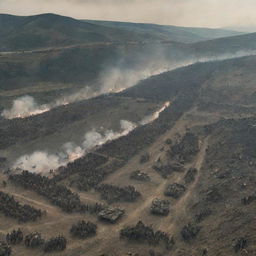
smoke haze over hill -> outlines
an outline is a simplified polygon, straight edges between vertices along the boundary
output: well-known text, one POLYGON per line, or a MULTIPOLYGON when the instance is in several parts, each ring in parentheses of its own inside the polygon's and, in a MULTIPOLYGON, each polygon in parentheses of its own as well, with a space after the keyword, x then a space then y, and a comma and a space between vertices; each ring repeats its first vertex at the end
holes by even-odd
POLYGON ((102 72, 99 77, 100 84, 98 88, 85 87, 75 93, 61 97, 48 104, 39 105, 32 96, 25 95, 14 100, 11 108, 2 111, 1 116, 7 119, 22 118, 43 113, 48 111, 56 107, 69 104, 81 100, 87 99, 108 93, 117 93, 132 86, 136 85, 139 81, 158 74, 178 68, 190 65, 199 62, 205 62, 235 58, 252 55, 256 54, 256 51, 239 51, 231 54, 224 54, 216 56, 208 57, 188 58, 187 60, 179 61, 173 61, 165 59, 163 56, 158 59, 151 59, 145 66, 143 62, 140 69, 136 67, 132 68, 124 68, 115 66, 107 69, 102 72))
POLYGON ((255 12, 256 2, 252 0, 187 0, 134 0, 130 1, 124 0, 53 0, 38 1, 34 0, 0 0, 0 8, 1 12, 22 15, 27 15, 52 12, 77 18, 84 19, 113 20, 153 23, 166 24, 182 26, 213 27, 222 27, 240 25, 256 25, 255 12))

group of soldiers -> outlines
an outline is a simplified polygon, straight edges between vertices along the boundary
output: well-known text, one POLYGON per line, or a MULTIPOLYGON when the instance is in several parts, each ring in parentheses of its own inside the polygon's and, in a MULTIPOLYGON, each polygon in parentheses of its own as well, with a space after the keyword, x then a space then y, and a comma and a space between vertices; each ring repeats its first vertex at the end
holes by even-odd
POLYGON ((137 198, 141 196, 140 192, 136 190, 134 186, 130 186, 120 187, 112 185, 106 184, 102 184, 98 186, 97 189, 100 193, 102 198, 110 203, 120 201, 129 202, 133 202, 137 200, 137 198))
POLYGON ((169 152, 170 156, 173 160, 174 157, 178 162, 183 164, 184 163, 191 161, 191 160, 199 151, 199 138, 194 134, 188 131, 184 136, 179 143, 176 144, 171 146, 169 152))
POLYGON ((6 235, 6 242, 0 242, 0 256, 10 256, 12 251, 10 245, 16 245, 22 243, 24 237, 24 242, 25 246, 29 248, 41 248, 46 252, 57 251, 61 251, 65 249, 66 247, 67 241, 65 237, 61 236, 53 237, 46 241, 42 237, 40 233, 36 232, 31 233, 25 236, 25 239, 21 230, 21 229, 17 229, 19 230, 14 230, 6 235))
POLYGON ((165 244, 166 249, 171 249, 174 243, 174 241, 172 237, 171 237, 166 233, 159 230, 158 231, 154 231, 152 227, 148 226, 147 226, 141 221, 140 221, 134 226, 123 228, 120 232, 120 238, 123 239, 125 238, 131 241, 145 242, 152 245, 159 245, 161 242, 165 244))
POLYGON ((17 219, 20 223, 21 222, 35 221, 42 216, 42 211, 31 206, 27 204, 22 205, 17 201, 14 198, 14 197, 8 194, 1 191, 0 192, 0 212, 4 214, 5 216, 17 219))
POLYGON ((73 236, 78 238, 83 239, 96 235, 97 225, 89 221, 87 222, 83 220, 75 224, 71 227, 70 232, 73 236))
POLYGON ((182 228, 181 233, 181 235, 184 240, 184 241, 188 241, 196 237, 199 232, 201 228, 197 225, 193 223, 190 223, 186 225, 182 228))

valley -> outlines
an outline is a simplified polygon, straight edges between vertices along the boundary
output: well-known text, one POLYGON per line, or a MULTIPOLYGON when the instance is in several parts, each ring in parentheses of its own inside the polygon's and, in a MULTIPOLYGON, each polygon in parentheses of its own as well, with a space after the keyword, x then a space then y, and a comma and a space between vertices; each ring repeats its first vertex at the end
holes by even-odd
MULTIPOLYGON (((161 33, 152 25, 124 24, 95 21, 95 31, 113 35, 112 41, 72 42, 62 46, 52 42, 42 48, 18 49, 8 49, 0 54, 0 111, 14 111, 15 100, 24 98, 17 109, 25 108, 25 116, 1 115, 0 122, 0 241, 5 241, 7 233, 20 229, 26 241, 9 244, 15 256, 46 255, 78 256, 82 255, 109 256, 206 256, 256 255, 255 215, 256 119, 256 79, 255 34, 237 35, 228 33, 227 37, 201 39, 184 42, 167 40, 171 28, 162 27, 161 33), (31 112, 41 106, 51 107, 39 114, 31 112), (115 41, 115 29, 122 30, 119 41, 115 41), (50 105, 60 99, 70 99, 64 104, 50 105), (145 42, 145 30, 151 33, 150 40, 145 42), (26 97, 32 97, 31 105, 27 105, 26 97), (134 32, 139 39, 132 42, 126 38, 135 38, 134 32), (38 232, 45 241, 41 241, 34 232, 38 232), (34 234, 34 240, 29 240, 28 234, 34 234), (56 244, 66 249, 55 249, 56 244), (57 242, 48 239, 57 238, 57 242)), ((67 20, 60 22, 61 17, 51 17, 58 20, 56 24, 58 30, 66 22, 84 28, 83 21, 67 20)), ((41 17, 32 19, 36 24, 47 28, 46 21, 41 17)), ((0 41, 0 49, 5 49, 5 44, 0 41)), ((31 29, 31 20, 24 29, 31 29)))

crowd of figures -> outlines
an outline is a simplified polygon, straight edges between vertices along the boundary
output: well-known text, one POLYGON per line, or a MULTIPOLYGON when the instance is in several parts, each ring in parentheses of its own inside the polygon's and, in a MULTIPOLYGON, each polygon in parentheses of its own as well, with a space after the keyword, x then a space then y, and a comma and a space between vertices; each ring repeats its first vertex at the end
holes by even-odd
MULTIPOLYGON (((6 234, 6 241, 0 241, 0 256, 10 256, 12 252, 11 245, 13 246, 24 242, 24 245, 28 248, 37 249, 35 248, 41 249, 45 252, 62 251, 66 249, 67 243, 67 239, 63 236, 60 235, 56 237, 53 237, 47 240, 42 237, 41 233, 35 232, 30 233, 25 236, 20 228, 16 230, 12 230, 10 233, 6 234)), ((96 235, 97 225, 91 222, 82 220, 79 221, 70 228, 70 232, 73 237, 83 239, 94 236, 96 235)))
MULTIPOLYGON (((98 183, 97 184, 101 181, 104 176, 102 177, 101 177, 94 172, 95 169, 100 166, 107 163, 108 162, 108 158, 101 155, 96 154, 92 153, 89 153, 84 156, 75 160, 75 161, 68 163, 67 166, 59 168, 59 172, 54 178, 55 181, 59 181, 77 173, 89 177, 90 180, 94 180, 93 184, 94 183, 98 183)), ((104 173, 99 173, 102 174, 104 173)))
POLYGON ((44 247, 44 252, 61 251, 65 250, 66 248, 67 242, 66 238, 62 236, 60 236, 52 238, 45 242, 44 247))
POLYGON ((196 237, 199 232, 201 228, 197 225, 193 223, 190 223, 186 225, 182 228, 181 233, 181 235, 184 240, 184 241, 188 241, 196 237))
POLYGON ((21 243, 23 240, 23 232, 19 229, 17 230, 13 230, 10 234, 9 232, 6 236, 6 240, 8 244, 15 244, 13 245, 21 243))
POLYGON ((192 160, 192 159, 199 151, 199 137, 194 134, 190 132, 187 132, 184 136, 179 143, 176 144, 171 146, 169 152, 168 152, 171 158, 175 158, 179 163, 186 163, 192 160))
POLYGON ((3 256, 10 256, 12 252, 11 247, 8 245, 9 244, 3 241, 0 241, 0 255, 3 256))
POLYGON ((19 228, 18 230, 14 230, 6 235, 6 242, 2 241, 1 243, 0 241, 0 255, 3 256, 9 256, 12 254, 12 250, 10 246, 11 245, 15 245, 20 244, 24 241, 24 245, 29 248, 39 248, 46 252, 58 251, 62 251, 66 249, 67 241, 65 237, 61 236, 54 237, 47 240, 43 239, 40 233, 36 232, 31 233, 25 236, 24 240, 23 237, 23 233, 19 228))
POLYGON ((20 222, 36 221, 37 219, 42 217, 42 211, 33 207, 29 205, 25 204, 24 205, 15 200, 14 197, 6 193, 0 191, 0 212, 6 216, 6 217, 10 217, 16 219, 20 222))
POLYGON ((165 246, 168 250, 172 248, 174 244, 174 241, 172 237, 171 237, 166 233, 162 231, 158 230, 159 231, 154 231, 152 227, 148 226, 147 226, 141 221, 140 221, 134 226, 123 228, 120 232, 120 238, 123 239, 125 238, 131 241, 144 242, 145 242, 151 245, 158 245, 163 242, 165 246))
POLYGON ((79 237, 77 238, 83 239, 94 236, 96 235, 97 225, 91 222, 87 222, 83 220, 75 224, 71 227, 70 232, 74 237, 79 237))
POLYGON ((42 237, 40 233, 36 232, 35 232, 28 234, 25 238, 25 243, 26 247, 35 248, 41 247, 44 243, 45 241, 42 237))
POLYGON ((91 205, 83 204, 80 199, 78 194, 75 193, 66 187, 62 185, 58 185, 55 181, 39 174, 31 173, 27 171, 24 171, 20 174, 10 175, 9 178, 10 181, 15 184, 23 187, 23 188, 32 190, 45 197, 53 204, 59 207, 64 211, 68 213, 77 212, 84 212, 97 213, 101 211, 105 206, 98 203, 91 205))
POLYGON ((140 192, 137 191, 134 186, 130 186, 120 187, 112 185, 106 184, 102 184, 97 187, 97 191, 99 191, 101 195, 101 198, 111 203, 119 201, 128 202, 133 202, 137 200, 141 195, 140 192))

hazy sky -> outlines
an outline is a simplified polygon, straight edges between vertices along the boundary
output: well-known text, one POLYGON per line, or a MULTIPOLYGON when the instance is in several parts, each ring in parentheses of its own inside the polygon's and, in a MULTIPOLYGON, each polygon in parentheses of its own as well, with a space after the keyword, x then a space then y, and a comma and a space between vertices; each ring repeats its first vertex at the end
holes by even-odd
POLYGON ((21 15, 28 15, 49 12, 56 13, 77 18, 86 19, 114 20, 140 22, 180 25, 183 26, 224 27, 229 26, 249 26, 256 25, 256 0, 0 0, 0 13, 7 13, 21 15))

